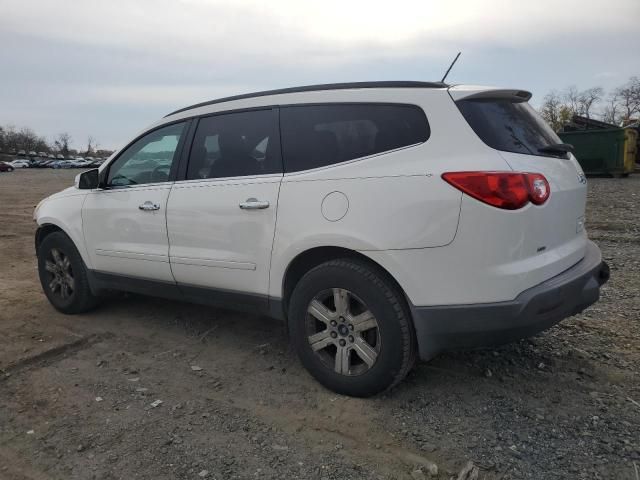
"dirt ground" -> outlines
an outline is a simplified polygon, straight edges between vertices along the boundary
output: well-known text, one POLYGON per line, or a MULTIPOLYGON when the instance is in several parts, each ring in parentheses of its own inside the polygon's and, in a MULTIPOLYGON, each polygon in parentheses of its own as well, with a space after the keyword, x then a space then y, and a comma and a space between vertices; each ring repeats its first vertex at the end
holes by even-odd
POLYGON ((479 479, 639 479, 640 465, 640 174, 626 179, 589 179, 588 229, 611 267, 611 281, 604 287, 600 303, 535 338, 495 349, 450 353, 418 366, 398 388, 383 396, 365 400, 338 396, 320 386, 304 371, 288 345, 283 325, 272 319, 139 296, 116 296, 89 314, 74 316, 59 315, 48 303, 37 280, 33 241, 32 209, 41 198, 71 184, 75 171, 22 170, 0 175, 0 479, 266 479, 275 478, 352 479, 458 478, 458 472, 471 460, 479 469, 479 479))

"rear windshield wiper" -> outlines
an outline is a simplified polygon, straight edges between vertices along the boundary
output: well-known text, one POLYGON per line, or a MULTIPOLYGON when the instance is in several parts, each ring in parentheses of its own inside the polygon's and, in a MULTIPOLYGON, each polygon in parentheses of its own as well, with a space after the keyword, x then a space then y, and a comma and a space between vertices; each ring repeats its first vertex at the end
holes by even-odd
POLYGON ((538 152, 543 153, 556 154, 573 153, 574 149, 573 145, 565 143, 556 143, 558 144, 553 144, 538 148, 538 152))

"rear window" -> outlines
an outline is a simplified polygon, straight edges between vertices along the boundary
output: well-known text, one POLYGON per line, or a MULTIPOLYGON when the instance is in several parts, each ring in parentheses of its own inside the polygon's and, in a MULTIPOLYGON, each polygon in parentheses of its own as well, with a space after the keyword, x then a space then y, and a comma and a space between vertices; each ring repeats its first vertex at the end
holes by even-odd
POLYGON ((533 155, 550 156, 565 156, 560 153, 556 155, 538 152, 540 148, 555 144, 562 143, 558 136, 527 102, 514 102, 509 100, 495 99, 474 99, 455 102, 466 120, 483 142, 492 148, 503 151, 533 155))
POLYGON ((338 163, 424 142, 428 139, 430 132, 425 114, 420 107, 409 105, 347 104, 334 104, 330 105, 306 105, 285 107, 281 108, 280 115, 283 157, 286 172, 306 170, 338 163))

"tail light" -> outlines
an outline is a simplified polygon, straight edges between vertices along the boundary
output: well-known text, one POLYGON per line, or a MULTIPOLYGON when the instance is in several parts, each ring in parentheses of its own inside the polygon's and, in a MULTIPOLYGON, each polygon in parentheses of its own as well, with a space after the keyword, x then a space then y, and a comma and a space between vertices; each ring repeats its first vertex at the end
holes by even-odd
POLYGON ((479 172, 449 172, 442 175, 443 179, 456 188, 472 197, 490 205, 500 208, 510 210, 520 209, 530 202, 536 205, 544 205, 550 194, 550 188, 546 179, 542 174, 534 173, 502 172, 479 172))

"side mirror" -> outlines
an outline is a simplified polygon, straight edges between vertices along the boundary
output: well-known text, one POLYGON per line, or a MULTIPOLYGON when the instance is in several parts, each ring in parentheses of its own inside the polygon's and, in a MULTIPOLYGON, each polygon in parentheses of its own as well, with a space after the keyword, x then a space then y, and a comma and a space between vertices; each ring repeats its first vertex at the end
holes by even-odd
POLYGON ((75 187, 78 189, 95 189, 99 187, 99 171, 96 167, 96 169, 92 169, 79 174, 75 178, 75 187))

